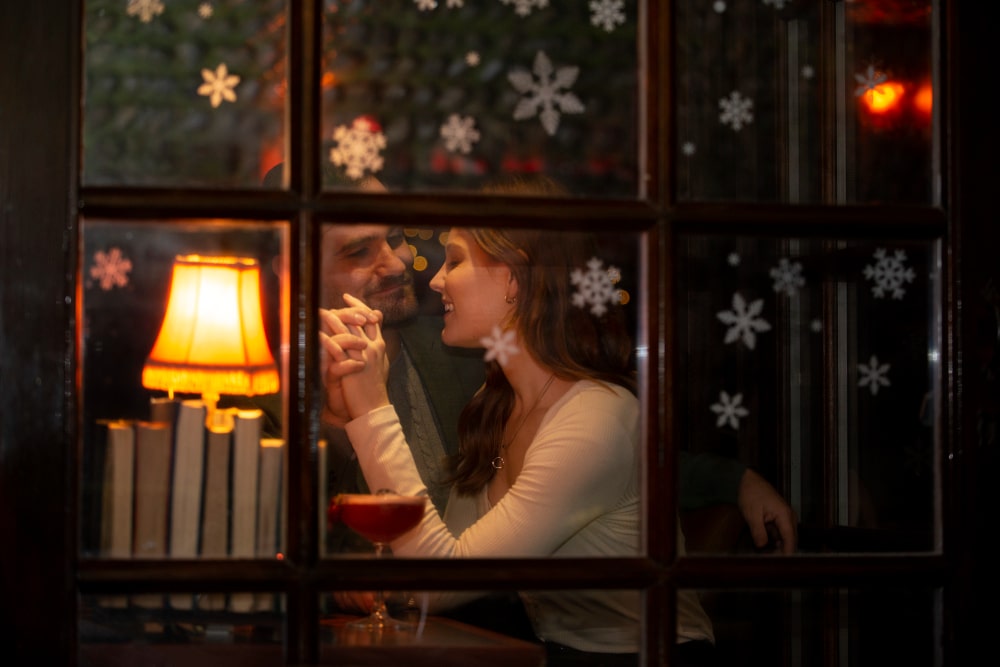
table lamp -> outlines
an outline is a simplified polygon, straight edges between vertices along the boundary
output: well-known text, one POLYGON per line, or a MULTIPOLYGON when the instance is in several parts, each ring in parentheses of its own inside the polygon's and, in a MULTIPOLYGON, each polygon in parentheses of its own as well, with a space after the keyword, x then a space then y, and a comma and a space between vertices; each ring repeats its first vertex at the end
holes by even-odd
POLYGON ((277 392, 279 388, 278 370, 265 336, 260 299, 260 267, 257 261, 249 258, 191 255, 180 255, 175 258, 166 312, 157 338, 143 368, 142 385, 149 389, 166 390, 172 398, 174 393, 200 393, 206 407, 206 425, 211 426, 217 423, 217 403, 221 394, 250 396, 277 392))

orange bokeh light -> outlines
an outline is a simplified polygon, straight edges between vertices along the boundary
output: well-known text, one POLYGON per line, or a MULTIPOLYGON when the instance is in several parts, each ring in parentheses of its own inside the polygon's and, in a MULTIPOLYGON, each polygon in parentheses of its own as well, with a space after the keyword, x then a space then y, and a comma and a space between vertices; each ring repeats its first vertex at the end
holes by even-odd
POLYGON ((927 115, 931 114, 933 106, 933 87, 929 82, 925 82, 919 87, 914 96, 913 105, 916 110, 927 115))
POLYGON ((901 83, 890 81, 878 85, 871 89, 866 91, 860 96, 867 109, 872 113, 879 114, 883 114, 891 111, 897 109, 905 91, 904 87, 901 83))

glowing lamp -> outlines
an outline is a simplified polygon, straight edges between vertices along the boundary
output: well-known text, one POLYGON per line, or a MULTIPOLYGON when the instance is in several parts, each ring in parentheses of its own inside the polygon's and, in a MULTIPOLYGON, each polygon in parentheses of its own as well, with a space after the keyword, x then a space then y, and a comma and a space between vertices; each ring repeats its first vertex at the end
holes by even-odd
POLYGON ((277 392, 279 388, 278 370, 265 336, 260 299, 260 267, 256 260, 246 258, 187 255, 175 257, 167 308, 160 331, 143 368, 142 385, 149 389, 166 390, 172 398, 175 392, 201 394, 207 409, 206 424, 215 424, 216 404, 221 394, 250 396, 277 392))
POLYGON ((904 93, 904 87, 900 83, 890 81, 877 85, 873 88, 865 92, 861 97, 870 112, 876 114, 883 114, 897 109, 904 93))

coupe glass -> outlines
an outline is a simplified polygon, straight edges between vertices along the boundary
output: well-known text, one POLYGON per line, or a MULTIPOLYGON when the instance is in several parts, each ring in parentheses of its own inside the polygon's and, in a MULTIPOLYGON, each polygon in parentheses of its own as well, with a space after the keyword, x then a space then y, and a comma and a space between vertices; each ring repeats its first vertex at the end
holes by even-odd
MULTIPOLYGON (((332 523, 338 520, 373 543, 375 548, 375 559, 382 558, 386 545, 418 525, 424 514, 427 497, 400 495, 390 491, 382 490, 373 494, 338 494, 331 499, 328 511, 328 521, 332 523)), ((411 626, 408 622, 393 618, 388 612, 382 590, 375 592, 374 608, 368 616, 348 624, 348 627, 363 628, 368 630, 403 629, 411 626)))

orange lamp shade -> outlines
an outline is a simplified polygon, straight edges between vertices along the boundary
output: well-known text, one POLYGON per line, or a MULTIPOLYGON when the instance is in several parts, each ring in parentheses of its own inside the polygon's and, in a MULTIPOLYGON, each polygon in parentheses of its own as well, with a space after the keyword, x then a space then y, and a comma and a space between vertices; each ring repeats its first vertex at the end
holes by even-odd
POLYGON ((279 390, 278 370, 265 336, 260 299, 260 267, 256 259, 187 255, 175 257, 167 310, 157 338, 143 368, 142 383, 145 388, 217 396, 221 394, 252 395, 273 393, 279 390))

